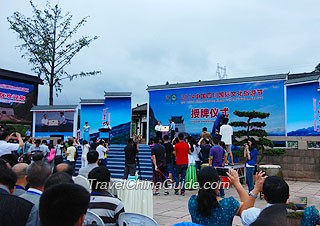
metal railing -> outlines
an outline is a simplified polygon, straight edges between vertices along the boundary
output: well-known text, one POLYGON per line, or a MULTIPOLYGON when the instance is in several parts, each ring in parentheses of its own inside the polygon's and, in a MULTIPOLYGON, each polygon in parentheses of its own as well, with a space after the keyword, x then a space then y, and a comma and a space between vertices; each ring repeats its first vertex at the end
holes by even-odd
POLYGON ((318 136, 267 136, 266 138, 274 142, 297 142, 298 146, 296 147, 299 149, 304 149, 304 150, 308 149, 308 142, 320 142, 320 137, 318 136))

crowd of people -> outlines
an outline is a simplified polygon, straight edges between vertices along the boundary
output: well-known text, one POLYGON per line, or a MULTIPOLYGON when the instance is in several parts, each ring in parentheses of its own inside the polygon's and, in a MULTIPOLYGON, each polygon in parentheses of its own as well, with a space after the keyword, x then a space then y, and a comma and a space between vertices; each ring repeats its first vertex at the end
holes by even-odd
MULTIPOLYGON (((106 155, 109 150, 107 141, 102 139, 90 145, 84 140, 82 146, 81 167, 78 174, 90 181, 91 192, 74 182, 74 163, 76 158, 78 142, 71 138, 64 144, 60 139, 54 147, 44 141, 36 140, 32 141, 27 137, 24 143, 19 133, 9 133, 4 127, 0 131, 0 225, 40 225, 44 226, 69 225, 83 225, 87 211, 91 211, 97 214, 105 223, 116 223, 119 216, 125 209, 121 201, 108 191, 111 176, 107 166, 106 155), (55 149, 53 157, 50 157, 53 148, 55 149)), ((174 195, 186 195, 187 182, 197 182, 198 193, 190 197, 188 204, 189 212, 193 223, 201 225, 231 225, 235 215, 240 216, 242 221, 243 225, 271 225, 287 225, 286 210, 286 203, 289 197, 289 186, 282 178, 275 176, 267 176, 262 172, 255 173, 255 168, 258 152, 257 141, 253 138, 249 138, 244 148, 244 157, 246 157, 247 181, 248 191, 241 185, 238 172, 232 169, 234 163, 230 154, 231 150, 228 139, 224 137, 224 133, 220 132, 220 136, 212 135, 203 127, 199 141, 190 136, 185 137, 185 133, 179 133, 171 138, 171 133, 162 137, 155 137, 151 145, 151 157, 153 165, 154 181, 158 186, 161 181, 164 187, 164 195, 169 195, 169 184, 173 185, 174 195), (240 202, 233 197, 226 197, 221 182, 221 171, 226 165, 231 166, 226 174, 240 197, 240 202), (262 191, 267 204, 264 210, 254 207, 255 200, 262 191)), ((124 150, 125 156, 125 166, 123 178, 126 179, 136 173, 137 156, 139 149, 139 143, 135 136, 130 138, 124 150)), ((305 209, 305 214, 302 221, 304 225, 315 225, 319 220, 319 211, 312 206, 305 209)), ((154 195, 160 195, 160 187, 154 186, 154 195)), ((227 135, 232 137, 232 131, 228 130, 227 135)))
POLYGON ((87 148, 85 159, 83 159, 83 164, 79 171, 79 175, 83 176, 91 182, 90 193, 85 187, 75 184, 74 169, 74 164, 76 156, 77 141, 71 138, 65 143, 59 139, 55 147, 51 147, 44 142, 36 139, 33 143, 28 137, 24 143, 19 133, 11 133, 5 128, 1 128, 0 135, 0 226, 21 226, 19 225, 35 226, 39 225, 46 226, 56 226, 60 225, 71 226, 82 226, 84 222, 86 212, 90 211, 96 214, 103 220, 105 224, 116 223, 120 214, 125 211, 121 201, 108 192, 108 187, 111 175, 105 164, 100 158, 99 147, 106 148, 103 141, 98 144, 95 150, 90 150, 88 145, 84 143, 82 149, 87 148), (55 149, 54 158, 50 158, 51 149, 55 149), (30 145, 25 144, 30 141, 30 145))
MULTIPOLYGON (((201 168, 201 166, 212 166, 218 168, 222 168, 226 165, 234 166, 233 156, 231 151, 233 130, 231 126, 228 123, 228 118, 223 118, 222 124, 213 136, 208 131, 206 127, 203 128, 198 142, 192 136, 188 136, 184 133, 179 133, 175 136, 176 131, 174 122, 171 119, 168 134, 162 136, 160 120, 155 127, 156 135, 151 144, 151 150, 153 166, 153 178, 155 183, 161 182, 165 182, 167 186, 167 178, 175 182, 175 194, 185 195, 185 186, 193 188, 193 183, 197 181, 197 175, 201 168), (171 139, 168 138, 170 134, 171 139)), ((255 165, 257 155, 247 154, 248 160, 255 165)), ((247 150, 251 153, 254 148, 250 145, 253 143, 248 142, 247 150)), ((220 196, 224 197, 224 191, 222 188, 220 196)), ((156 188, 154 195, 160 194, 156 188)), ((253 171, 251 176, 246 177, 253 179, 253 171)), ((254 184, 251 180, 248 184, 254 184)), ((168 195, 167 190, 164 195, 168 195)), ((254 188, 250 187, 251 191, 254 188)))
MULTIPOLYGON (((252 137, 248 138, 244 148, 246 175, 247 192, 241 183, 237 171, 233 169, 234 161, 231 150, 232 142, 233 129, 228 123, 228 119, 223 117, 221 126, 217 132, 211 135, 204 126, 197 143, 194 138, 183 133, 179 133, 174 139, 170 140, 168 135, 160 136, 160 121, 156 126, 156 136, 151 144, 151 148, 154 178, 154 183, 164 182, 164 195, 169 195, 167 182, 171 180, 174 182, 174 190, 176 195, 185 195, 186 189, 186 185, 191 182, 197 181, 198 194, 191 196, 188 203, 188 207, 192 222, 201 225, 231 225, 235 216, 240 216, 242 221, 243 225, 291 225, 287 217, 286 204, 289 197, 289 187, 283 178, 276 176, 271 176, 267 177, 263 172, 257 172, 257 167, 258 148, 257 141, 252 137), (240 202, 233 197, 229 197, 225 198, 225 193, 221 181, 222 175, 227 176, 233 186, 236 190, 240 198, 240 202), (254 207, 255 200, 261 193, 267 202, 266 208, 262 209, 254 207), (228 171, 222 169, 227 165, 228 171)), ((319 220, 319 211, 313 206, 305 207, 305 213, 302 220, 302 225, 316 225, 319 220)), ((160 195, 157 185, 154 191, 154 195, 160 195)), ((188 188, 193 188, 192 185, 188 188)))

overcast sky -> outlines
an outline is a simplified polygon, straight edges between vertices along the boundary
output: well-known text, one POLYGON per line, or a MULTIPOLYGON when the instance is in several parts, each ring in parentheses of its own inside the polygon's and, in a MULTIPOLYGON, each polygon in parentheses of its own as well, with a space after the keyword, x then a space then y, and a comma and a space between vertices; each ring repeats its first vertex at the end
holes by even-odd
MULTIPOLYGON (((132 91, 133 105, 145 103, 148 99, 147 85, 159 85, 167 83, 188 82, 203 80, 217 80, 216 71, 217 63, 227 67, 228 78, 244 77, 268 74, 310 72, 320 61, 319 53, 320 45, 320 0, 288 0, 284 1, 274 0, 245 0, 241 1, 229 0, 108 0, 57 0, 49 2, 53 4, 59 3, 64 12, 70 11, 74 18, 74 24, 86 16, 90 16, 86 25, 79 30, 78 35, 96 35, 100 38, 92 43, 90 47, 82 50, 73 60, 71 65, 66 68, 69 73, 77 73, 81 71, 102 70, 102 75, 71 81, 65 81, 63 91, 55 100, 54 104, 78 104, 80 98, 103 98, 104 91, 132 91)), ((12 15, 15 10, 31 17, 31 7, 28 0, 0 0, 0 68, 34 75, 26 59, 21 59, 21 53, 15 46, 22 43, 14 32, 8 29, 9 25, 6 18, 12 15)), ((39 104, 48 104, 48 89, 44 86, 40 88, 39 104)), ((43 0, 36 0, 36 5, 43 6, 43 0)))

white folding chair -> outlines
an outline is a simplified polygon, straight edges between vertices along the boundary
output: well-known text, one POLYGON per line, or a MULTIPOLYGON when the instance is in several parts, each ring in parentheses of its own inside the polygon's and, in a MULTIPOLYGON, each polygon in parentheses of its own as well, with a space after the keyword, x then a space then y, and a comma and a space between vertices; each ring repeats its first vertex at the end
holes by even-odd
POLYGON ((119 215, 118 222, 119 226, 158 226, 158 223, 152 218, 143 214, 133 213, 124 212, 119 215))
POLYGON ((91 211, 87 211, 83 225, 83 226, 87 225, 91 225, 91 224, 99 226, 105 226, 105 225, 102 219, 96 214, 91 211))
POLYGON ((89 183, 88 179, 81 175, 77 175, 79 176, 73 177, 73 181, 77 184, 82 186, 89 192, 91 192, 90 185, 90 181, 89 183))

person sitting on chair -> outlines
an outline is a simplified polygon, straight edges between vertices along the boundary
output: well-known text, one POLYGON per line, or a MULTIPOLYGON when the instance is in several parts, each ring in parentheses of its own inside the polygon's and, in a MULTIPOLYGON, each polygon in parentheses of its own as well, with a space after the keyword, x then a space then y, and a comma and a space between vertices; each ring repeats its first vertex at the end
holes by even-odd
POLYGON ((105 224, 116 223, 120 214, 125 211, 122 203, 119 199, 115 197, 110 193, 108 191, 108 185, 110 182, 110 173, 108 169, 104 166, 100 166, 95 168, 89 173, 88 178, 90 185, 92 190, 90 199, 89 210, 96 214, 102 219, 105 224))
POLYGON ((88 165, 79 169, 79 175, 83 176, 87 178, 90 171, 95 168, 98 167, 99 155, 100 154, 96 151, 89 151, 87 154, 88 165))
POLYGON ((84 221, 90 198, 90 196, 86 189, 79 185, 70 183, 65 183, 63 184, 54 185, 44 191, 42 196, 41 196, 39 208, 40 221, 42 226, 52 226, 63 225, 82 226, 84 221))

